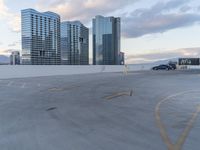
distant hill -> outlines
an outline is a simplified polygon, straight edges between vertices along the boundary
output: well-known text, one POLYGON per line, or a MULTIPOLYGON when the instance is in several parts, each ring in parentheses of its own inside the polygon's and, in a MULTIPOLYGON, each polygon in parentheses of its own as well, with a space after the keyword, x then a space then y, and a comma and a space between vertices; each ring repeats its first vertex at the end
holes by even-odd
POLYGON ((9 57, 4 55, 0 55, 0 64, 8 64, 10 60, 9 61, 9 57))

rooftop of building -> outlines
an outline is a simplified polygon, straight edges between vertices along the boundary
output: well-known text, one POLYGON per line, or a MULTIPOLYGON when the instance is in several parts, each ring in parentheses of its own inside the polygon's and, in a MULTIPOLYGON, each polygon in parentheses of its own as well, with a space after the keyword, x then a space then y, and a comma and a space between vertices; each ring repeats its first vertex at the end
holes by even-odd
POLYGON ((60 15, 54 12, 48 11, 44 12, 40 12, 34 9, 30 8, 26 9, 21 10, 22 14, 23 12, 27 12, 36 13, 40 15, 44 15, 52 17, 59 17, 60 19, 60 15))

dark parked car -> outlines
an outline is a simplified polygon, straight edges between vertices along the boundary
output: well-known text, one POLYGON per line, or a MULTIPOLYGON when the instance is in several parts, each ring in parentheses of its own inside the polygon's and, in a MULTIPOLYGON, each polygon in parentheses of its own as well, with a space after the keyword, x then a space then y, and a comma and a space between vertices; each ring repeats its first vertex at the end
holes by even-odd
POLYGON ((153 70, 172 70, 173 68, 171 66, 167 65, 158 65, 160 66, 156 66, 151 69, 153 70))
POLYGON ((176 71, 177 67, 175 63, 169 63, 169 67, 170 65, 174 71, 175 69, 176 71))

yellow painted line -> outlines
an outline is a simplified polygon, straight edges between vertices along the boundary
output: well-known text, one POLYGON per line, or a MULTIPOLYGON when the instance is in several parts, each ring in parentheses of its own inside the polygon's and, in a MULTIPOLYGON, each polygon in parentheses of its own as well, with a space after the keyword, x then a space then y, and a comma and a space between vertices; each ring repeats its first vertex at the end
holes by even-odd
POLYGON ((196 112, 194 113, 193 114, 191 119, 188 123, 186 128, 185 128, 183 132, 176 143, 175 147, 173 148, 176 150, 181 150, 183 145, 185 142, 187 138, 187 137, 189 134, 191 130, 192 129, 195 122, 200 112, 200 106, 198 106, 196 112))
POLYGON ((70 90, 80 87, 81 86, 70 86, 72 87, 60 88, 55 88, 57 87, 48 89, 48 91, 54 92, 58 92, 70 90))
POLYGON ((165 102, 163 101, 159 102, 159 103, 156 107, 156 112, 155 110, 156 114, 155 112, 156 117, 156 121, 157 125, 158 126, 160 130, 160 134, 162 138, 168 149, 168 150, 172 150, 173 146, 173 145, 168 135, 164 124, 162 123, 161 118, 160 111, 160 107, 161 103, 165 102))
POLYGON ((54 92, 57 91, 63 91, 63 89, 59 88, 52 88, 50 89, 47 90, 54 92))
POLYGON ((158 127, 160 130, 160 134, 164 143, 165 143, 168 149, 169 150, 181 150, 191 130, 200 112, 200 107, 199 105, 195 113, 193 113, 191 120, 188 122, 186 127, 178 139, 176 143, 177 144, 173 144, 167 133, 165 126, 161 120, 160 110, 160 106, 165 102, 171 100, 171 98, 185 94, 193 92, 200 92, 200 90, 188 90, 190 91, 186 91, 182 92, 169 96, 166 98, 162 100, 156 105, 155 112, 156 123, 158 127))
POLYGON ((118 97, 125 96, 132 96, 133 92, 132 89, 131 91, 125 92, 118 92, 113 94, 109 96, 104 97, 105 99, 110 100, 118 97))
POLYGON ((74 85, 76 86, 73 86, 69 87, 63 89, 65 90, 69 90, 81 87, 79 86, 78 86, 74 85))

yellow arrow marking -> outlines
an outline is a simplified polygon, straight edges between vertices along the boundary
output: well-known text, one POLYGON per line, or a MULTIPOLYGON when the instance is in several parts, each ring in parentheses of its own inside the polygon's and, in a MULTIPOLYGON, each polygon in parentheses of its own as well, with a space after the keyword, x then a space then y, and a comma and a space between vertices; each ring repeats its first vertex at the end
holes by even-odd
POLYGON ((109 96, 104 97, 105 99, 110 100, 118 97, 125 96, 132 96, 133 92, 132 89, 131 91, 125 92, 121 92, 115 93, 109 96))
POLYGON ((190 132, 198 116, 200 112, 200 106, 198 106, 196 112, 194 113, 193 114, 191 119, 188 123, 186 127, 176 143, 176 145, 174 147, 175 150, 181 150, 182 147, 186 140, 186 139, 190 132))
POLYGON ((198 105, 196 112, 194 112, 189 122, 188 122, 186 127, 178 139, 176 143, 177 144, 173 144, 169 137, 167 133, 167 131, 164 124, 163 124, 161 120, 160 109, 161 104, 169 100, 174 97, 182 95, 187 93, 194 92, 200 92, 196 90, 193 91, 192 90, 183 92, 173 95, 169 96, 158 103, 155 109, 155 114, 157 126, 158 126, 160 130, 160 134, 162 138, 168 149, 169 150, 181 150, 191 130, 200 112, 200 105, 198 105))

